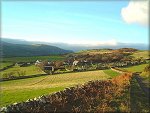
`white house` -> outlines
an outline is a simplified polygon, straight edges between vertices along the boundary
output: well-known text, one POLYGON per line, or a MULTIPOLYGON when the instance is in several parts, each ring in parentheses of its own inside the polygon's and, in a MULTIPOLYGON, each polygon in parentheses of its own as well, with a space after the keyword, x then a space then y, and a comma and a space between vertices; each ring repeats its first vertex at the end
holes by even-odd
POLYGON ((73 63, 74 67, 75 66, 80 62, 76 60, 75 60, 73 63))
POLYGON ((37 65, 41 63, 38 59, 35 63, 35 65, 37 65))

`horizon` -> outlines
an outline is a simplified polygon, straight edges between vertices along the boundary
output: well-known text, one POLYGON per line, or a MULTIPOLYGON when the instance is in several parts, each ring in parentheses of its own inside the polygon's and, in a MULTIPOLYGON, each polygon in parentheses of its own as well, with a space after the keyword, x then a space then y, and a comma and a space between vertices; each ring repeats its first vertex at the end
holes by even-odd
POLYGON ((2 38, 8 37, 11 39, 21 39, 29 41, 33 41, 50 42, 57 43, 78 44, 95 46, 98 45, 115 45, 119 42, 126 43, 137 43, 148 44, 148 0, 143 1, 112 1, 86 2, 88 1, 82 2, 76 1, 72 2, 66 1, 68 2, 30 2, 23 2, 25 1, 19 2, 2 2, 2 38), (137 12, 139 14, 137 20, 137 16, 137 12))
MULTIPOLYGON (((31 40, 22 39, 12 38, 1 37, 2 41, 3 39, 6 40, 4 39, 8 40, 6 39, 11 40, 16 40, 21 41, 34 42, 39 42, 39 44, 47 43, 52 44, 53 44, 57 43, 55 44, 59 43, 57 44, 61 43, 59 44, 63 43, 61 44, 75 45, 84 45, 82 46, 86 45, 91 47, 93 43, 88 43, 90 45, 87 45, 87 43, 73 43, 61 42, 55 42, 45 41, 31 40)), ((112 42, 114 41, 114 44, 109 44, 109 41, 103 41, 99 43, 95 43, 96 44, 92 46, 94 46, 98 46, 103 45, 101 46, 105 45, 108 46, 106 45, 110 46, 108 45, 112 46, 116 46, 116 45, 121 43, 126 44, 139 44, 150 45, 145 43, 139 43, 141 42, 137 43, 131 42, 132 43, 120 42, 115 42, 113 39, 112 42)))

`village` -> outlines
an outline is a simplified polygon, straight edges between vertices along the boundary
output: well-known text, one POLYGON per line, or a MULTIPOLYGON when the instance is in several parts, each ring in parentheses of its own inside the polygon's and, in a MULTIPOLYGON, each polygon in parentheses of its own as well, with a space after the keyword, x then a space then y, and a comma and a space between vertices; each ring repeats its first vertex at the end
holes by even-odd
MULTIPOLYGON (((84 102, 83 106, 77 110, 81 110, 79 111, 90 109, 88 108, 92 103, 92 106, 96 106, 94 102, 99 103, 97 98, 106 99, 109 101, 105 103, 111 109, 111 98, 117 98, 122 96, 125 98, 121 100, 120 107, 122 104, 127 108, 129 107, 124 100, 129 100, 129 92, 134 89, 134 81, 136 80, 138 85, 141 89, 140 91, 141 95, 147 95, 143 97, 146 106, 147 104, 147 96, 149 91, 149 87, 147 87, 149 83, 147 78, 149 77, 147 74, 149 69, 148 64, 150 59, 147 56, 143 57, 134 55, 141 52, 140 51, 132 48, 120 48, 122 49, 111 50, 104 52, 104 50, 89 50, 86 52, 72 53, 64 55, 60 59, 56 59, 56 55, 53 60, 51 56, 47 56, 46 59, 42 59, 42 57, 35 58, 29 61, 26 57, 26 61, 18 58, 18 62, 13 62, 11 65, 7 66, 1 70, 2 74, 1 82, 0 83, 4 84, 3 88, 7 87, 7 81, 12 87, 12 84, 16 84, 12 89, 13 92, 15 90, 20 91, 25 90, 29 91, 27 98, 25 98, 23 103, 19 101, 15 103, 10 102, 9 101, 10 105, 2 108, 1 111, 12 111, 16 112, 17 110, 22 109, 25 111, 33 111, 32 106, 38 105, 42 110, 43 113, 43 107, 49 106, 44 110, 53 111, 67 111, 65 110, 76 112, 76 101, 81 100, 78 105, 82 105, 82 101, 84 102), (38 96, 34 95, 34 93, 32 97, 32 90, 36 90, 37 88, 43 91, 38 91, 38 96), (55 89, 51 95, 42 95, 47 94, 54 89, 55 89), (105 97, 105 90, 108 97, 105 97), (141 74, 144 74, 144 78, 142 78, 141 74), (93 102, 87 103, 85 100, 93 102), (118 92, 116 96, 114 92, 118 92), (57 102, 61 102, 60 106, 57 102), (88 91, 91 94, 87 95, 88 91), (68 105, 71 105, 69 109, 68 105), (70 101, 73 100, 73 103, 70 101), (58 107, 61 106, 61 109, 58 107), (45 103, 49 103, 48 105, 45 103), (87 106, 87 108, 83 107, 87 106), (131 87, 131 89, 128 88, 131 87), (127 93, 124 92, 127 91, 127 93)), ((133 91, 134 95, 130 95, 131 99, 139 96, 133 91)), ((18 97, 17 93, 14 100, 18 100, 16 98, 23 95, 21 93, 18 97)), ((2 105, 8 105, 7 102, 2 105)), ((5 102, 11 100, 10 98, 5 102)), ((148 107, 143 108, 147 110, 148 107)), ((145 54, 148 51, 144 51, 145 54)), ((38 109, 34 109, 35 111, 38 109)))
POLYGON ((87 71, 96 70, 100 70, 109 69, 113 67, 125 67, 137 65, 141 64, 145 64, 147 59, 143 59, 142 57, 136 59, 136 58, 130 56, 132 53, 130 49, 128 50, 127 48, 127 50, 119 52, 118 51, 116 52, 100 54, 92 55, 87 54, 83 55, 82 54, 74 55, 68 55, 64 61, 55 61, 49 62, 51 61, 45 61, 37 60, 35 63, 35 65, 41 67, 41 69, 49 74, 54 74, 55 71, 60 70, 64 70, 65 73, 65 71, 76 72, 87 71))
POLYGON ((78 72, 85 71, 100 70, 109 69, 113 67, 125 67, 137 65, 141 64, 145 64, 146 63, 148 59, 143 59, 142 57, 138 58, 135 58, 130 55, 136 50, 129 49, 125 49, 124 52, 122 48, 119 52, 117 51, 110 53, 97 54, 93 55, 85 54, 80 54, 76 55, 76 54, 66 56, 65 60, 55 61, 46 61, 48 60, 43 61, 39 59, 34 62, 17 63, 14 65, 19 65, 20 67, 24 67, 32 65, 34 65, 38 67, 46 73, 52 75, 60 72, 61 70, 61 73, 70 72, 78 72))

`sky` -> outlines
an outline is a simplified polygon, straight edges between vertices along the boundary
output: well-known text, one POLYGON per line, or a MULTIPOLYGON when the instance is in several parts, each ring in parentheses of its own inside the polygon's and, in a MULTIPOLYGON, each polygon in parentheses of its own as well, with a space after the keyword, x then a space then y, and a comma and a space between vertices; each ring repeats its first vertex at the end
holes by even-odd
POLYGON ((3 1, 1 5, 2 5, 1 17, 2 21, 1 30, 2 34, 2 38, 7 38, 22 39, 30 41, 56 42, 62 42, 72 44, 94 44, 92 45, 101 44, 107 44, 114 45, 118 42, 129 43, 141 43, 148 44, 148 27, 149 29, 148 20, 148 4, 147 0, 143 2, 137 1, 121 1, 115 0, 117 1, 93 1, 95 2, 89 1, 59 1, 55 2, 53 1, 17 1, 3 1))

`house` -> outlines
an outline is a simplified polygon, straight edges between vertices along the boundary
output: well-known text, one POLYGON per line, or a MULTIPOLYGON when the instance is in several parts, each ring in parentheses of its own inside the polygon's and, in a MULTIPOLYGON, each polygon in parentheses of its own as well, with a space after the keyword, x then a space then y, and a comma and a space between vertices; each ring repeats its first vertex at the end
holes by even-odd
POLYGON ((80 62, 76 60, 75 60, 73 63, 74 67, 75 66, 80 62))
POLYGON ((55 70, 54 66, 52 66, 46 65, 48 66, 44 66, 44 70, 49 71, 46 73, 53 75, 55 70))
POLYGON ((54 71, 54 66, 44 66, 44 70, 49 70, 54 71))
POLYGON ((38 60, 37 60, 35 63, 35 65, 38 65, 42 62, 38 60))
POLYGON ((15 66, 19 66, 19 64, 17 63, 15 63, 15 66))

